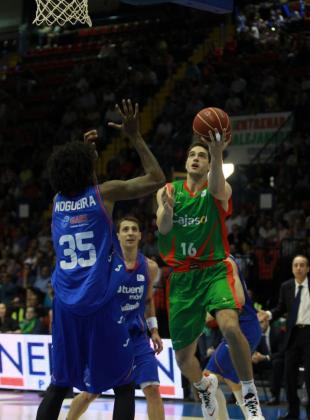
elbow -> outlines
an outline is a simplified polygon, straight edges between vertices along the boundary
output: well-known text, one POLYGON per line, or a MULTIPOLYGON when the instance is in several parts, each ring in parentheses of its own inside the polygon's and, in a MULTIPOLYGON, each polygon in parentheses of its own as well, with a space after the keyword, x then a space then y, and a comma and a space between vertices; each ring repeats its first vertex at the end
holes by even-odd
POLYGON ((152 176, 154 183, 158 189, 162 187, 166 184, 166 178, 165 174, 161 171, 160 173, 153 174, 152 176))
POLYGON ((165 236, 166 235, 170 232, 171 228, 170 226, 161 226, 158 224, 157 223, 158 230, 160 234, 165 236))
POLYGON ((227 199, 226 192, 225 190, 223 191, 218 190, 209 188, 209 191, 212 196, 218 200, 222 201, 226 199, 227 199))
POLYGON ((160 188, 164 186, 166 183, 166 177, 163 171, 160 171, 160 175, 159 173, 157 178, 158 184, 160 188))

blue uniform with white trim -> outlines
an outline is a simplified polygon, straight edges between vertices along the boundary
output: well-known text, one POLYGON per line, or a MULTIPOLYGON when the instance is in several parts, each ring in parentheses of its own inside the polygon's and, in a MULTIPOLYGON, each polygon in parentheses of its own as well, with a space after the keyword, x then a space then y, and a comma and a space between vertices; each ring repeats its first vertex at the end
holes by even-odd
MULTIPOLYGON (((244 277, 235 259, 230 254, 230 256, 235 262, 238 268, 238 272, 245 296, 245 303, 239 318, 240 328, 249 343, 252 353, 254 352, 260 342, 262 333, 259 321, 258 320, 256 311, 248 294, 244 277)), ((227 343, 225 339, 223 339, 212 355, 206 367, 207 370, 213 373, 218 374, 225 378, 230 380, 235 383, 239 383, 240 381, 231 360, 227 343)))
POLYGON ((126 326, 118 322, 121 315, 121 311, 117 291, 126 267, 121 258, 121 249, 110 218, 106 211, 97 186, 91 186, 82 193, 70 198, 58 194, 54 201, 52 220, 52 234, 54 247, 56 254, 56 265, 52 277, 52 283, 55 294, 53 305, 53 321, 52 332, 53 336, 52 359, 52 382, 59 386, 74 386, 81 390, 98 393, 125 382, 132 368, 133 358, 132 345, 126 326))
POLYGON ((134 348, 134 357, 133 380, 139 385, 146 383, 155 383, 159 384, 158 365, 154 351, 150 345, 150 341, 147 332, 147 327, 144 315, 145 311, 145 302, 149 280, 148 266, 146 257, 142 253, 138 253, 137 258, 136 265, 133 270, 127 269, 122 276, 122 284, 119 286, 118 293, 121 303, 121 310, 124 318, 123 319, 127 324, 134 348))

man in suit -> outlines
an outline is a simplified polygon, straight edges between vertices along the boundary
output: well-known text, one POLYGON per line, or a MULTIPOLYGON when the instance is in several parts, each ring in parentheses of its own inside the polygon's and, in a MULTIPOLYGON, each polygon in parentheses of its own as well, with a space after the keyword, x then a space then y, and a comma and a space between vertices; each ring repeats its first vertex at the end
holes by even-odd
MULTIPOLYGON (((277 320, 281 315, 287 314, 287 334, 285 346, 285 377, 288 405, 288 413, 284 416, 279 418, 283 420, 294 420, 299 418, 299 401, 297 393, 299 367, 303 364, 305 371, 305 382, 308 395, 310 395, 310 291, 310 284, 308 276, 309 270, 309 261, 307 257, 303 255, 297 255, 293 258, 292 265, 292 270, 294 278, 285 282, 281 285, 278 304, 275 308, 270 311, 261 311, 261 318, 277 320)), ((307 416, 310 420, 310 406, 308 401, 307 412, 307 416)))
POLYGON ((286 337, 286 332, 275 323, 270 325, 270 321, 258 314, 258 316, 262 330, 262 336, 260 342, 252 356, 252 361, 254 366, 254 372, 260 374, 266 371, 268 374, 270 391, 272 395, 271 399, 267 403, 267 405, 275 405, 279 404, 281 387, 282 386, 284 366, 284 355, 283 348, 286 337))

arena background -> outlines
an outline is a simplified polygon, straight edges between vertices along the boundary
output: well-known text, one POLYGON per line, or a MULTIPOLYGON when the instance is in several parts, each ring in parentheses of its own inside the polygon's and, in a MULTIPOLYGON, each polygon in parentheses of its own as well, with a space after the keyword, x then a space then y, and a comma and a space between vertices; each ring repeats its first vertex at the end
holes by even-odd
MULTIPOLYGON (((234 164, 234 173, 228 178, 233 188, 234 213, 228 222, 230 249, 241 265, 257 308, 272 308, 278 301, 280 285, 291 277, 291 258, 299 252, 309 256, 309 151, 310 145, 309 122, 310 66, 309 1, 234 1, 232 13, 221 13, 232 6, 232 2, 210 2, 210 12, 170 3, 146 5, 146 1, 89 0, 89 10, 93 23, 93 28, 82 25, 71 26, 37 27, 32 24, 36 8, 35 0, 0 1, 0 301, 7 305, 7 315, 23 324, 27 306, 37 307, 40 333, 48 333, 51 304, 50 275, 54 261, 50 235, 50 221, 52 192, 47 181, 45 165, 54 145, 82 138, 84 131, 96 127, 100 134, 100 151, 97 169, 100 179, 126 179, 140 173, 139 160, 127 141, 107 127, 107 122, 116 118, 113 105, 124 97, 130 97, 141 104, 141 131, 165 171, 168 179, 184 176, 185 151, 192 138, 192 120, 197 111, 203 107, 213 105, 223 108, 232 117, 233 141, 225 153, 225 162, 234 164)), ((157 245, 154 198, 117 204, 114 218, 131 211, 143 221, 142 251, 157 260, 161 268, 161 277, 156 286, 155 297, 161 335, 168 339, 167 302, 169 269, 160 260, 157 245)), ((6 375, 1 370, 10 361, 4 350, 7 345, 0 341, 0 382, 5 389, 6 375)))

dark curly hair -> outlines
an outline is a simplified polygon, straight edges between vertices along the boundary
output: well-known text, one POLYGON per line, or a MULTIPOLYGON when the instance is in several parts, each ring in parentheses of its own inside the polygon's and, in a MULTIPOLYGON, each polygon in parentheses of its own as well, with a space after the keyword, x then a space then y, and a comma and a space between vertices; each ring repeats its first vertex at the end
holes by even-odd
POLYGON ((72 142, 56 147, 52 154, 49 158, 47 163, 48 175, 51 186, 55 191, 67 196, 78 194, 94 183, 94 152, 93 147, 89 144, 85 144, 81 142, 72 142))

